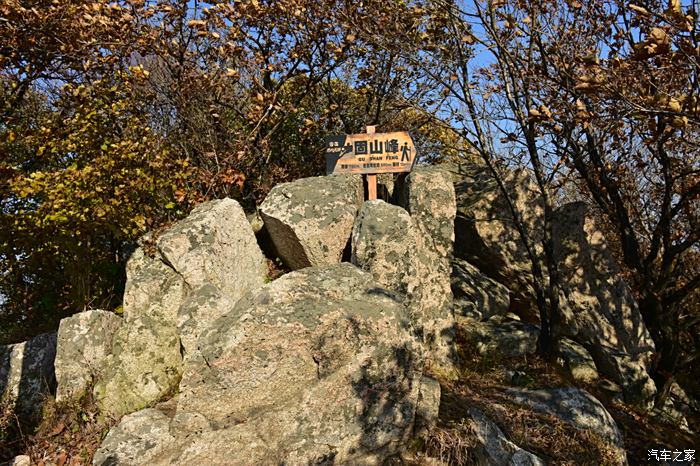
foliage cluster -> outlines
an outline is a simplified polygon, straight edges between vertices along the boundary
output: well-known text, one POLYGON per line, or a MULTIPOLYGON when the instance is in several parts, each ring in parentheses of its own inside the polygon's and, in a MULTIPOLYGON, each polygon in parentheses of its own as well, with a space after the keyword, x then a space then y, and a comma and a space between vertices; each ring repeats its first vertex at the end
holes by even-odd
POLYGON ((116 308, 122 295, 124 261, 136 236, 184 215, 192 205, 207 199, 231 195, 250 210, 276 182, 323 173, 322 139, 325 134, 360 132, 367 125, 414 131, 427 160, 476 153, 496 180, 502 180, 505 168, 526 167, 536 180, 545 217, 542 235, 529 233, 514 203, 515 225, 531 260, 541 327, 541 349, 547 353, 559 310, 558 273, 553 249, 552 218, 557 205, 580 198, 594 206, 640 303, 642 313, 658 349, 654 378, 664 394, 678 375, 699 370, 700 205, 700 106, 698 4, 674 0, 595 0, 590 2, 543 0, 410 0, 324 1, 296 0, 184 1, 120 0, 110 3, 85 0, 0 0, 0 154, 0 252, 1 340, 20 339, 23 328, 33 333, 55 326, 60 317, 88 306, 116 308))
MULTIPOLYGON (((80 0, 45 2, 34 0, 1 0, 0 11, 0 145, 0 342, 17 341, 37 332, 54 329, 60 318, 88 307, 116 309, 123 293, 125 262, 138 236, 180 217, 203 200, 227 196, 236 198, 251 212, 271 187, 280 182, 324 173, 323 136, 340 132, 360 132, 369 124, 414 131, 427 155, 443 153, 442 146, 455 145, 457 140, 407 105, 402 92, 410 87, 412 76, 400 70, 400 60, 390 53, 360 42, 350 30, 350 21, 368 18, 373 12, 345 2, 280 1, 264 2, 253 0, 231 3, 118 1, 111 3, 80 0)), ((392 8, 405 8, 397 1, 392 8)))

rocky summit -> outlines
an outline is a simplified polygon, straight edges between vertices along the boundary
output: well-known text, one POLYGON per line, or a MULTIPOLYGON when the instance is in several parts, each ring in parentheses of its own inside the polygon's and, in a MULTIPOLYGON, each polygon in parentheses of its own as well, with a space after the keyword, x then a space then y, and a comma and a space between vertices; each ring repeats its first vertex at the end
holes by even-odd
MULTIPOLYGON (((656 388, 648 373, 653 344, 634 299, 584 204, 567 204, 556 210, 554 251, 561 276, 561 317, 555 330, 557 384, 531 375, 520 361, 536 358, 540 329, 532 292, 530 267, 512 229, 503 199, 476 166, 417 167, 410 175, 384 181, 384 200, 363 201, 359 176, 310 177, 275 186, 260 207, 256 234, 239 203, 228 198, 204 203, 169 228, 143 236, 128 262, 122 315, 94 309, 63 319, 56 334, 43 334, 23 343, 0 348, 0 390, 8 409, 39 421, 41 404, 53 396, 62 404, 93 397, 101 419, 111 426, 91 458, 94 466, 141 465, 337 465, 425 464, 544 465, 556 456, 517 431, 532 421, 595 445, 602 464, 628 464, 623 431, 607 408, 611 400, 648 411, 656 388), (289 271, 276 278, 268 278, 267 259, 289 271), (276 256, 266 259, 258 244, 263 235, 276 256), (604 397, 602 387, 615 387, 604 397)), ((532 183, 519 172, 507 179, 533 230, 543 219, 538 208, 526 209, 532 183)), ((664 410, 689 429, 678 401, 664 410)), ((676 385, 674 399, 694 402, 676 385)))

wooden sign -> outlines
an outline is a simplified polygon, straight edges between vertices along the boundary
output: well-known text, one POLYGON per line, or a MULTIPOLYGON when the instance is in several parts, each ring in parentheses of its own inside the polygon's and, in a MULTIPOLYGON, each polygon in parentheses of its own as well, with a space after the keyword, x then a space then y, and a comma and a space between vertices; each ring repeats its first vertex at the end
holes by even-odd
POLYGON ((416 149, 412 139, 408 132, 375 133, 368 130, 368 134, 357 134, 333 136, 326 137, 326 152, 327 174, 340 173, 368 174, 410 172, 415 162, 416 156, 416 149))

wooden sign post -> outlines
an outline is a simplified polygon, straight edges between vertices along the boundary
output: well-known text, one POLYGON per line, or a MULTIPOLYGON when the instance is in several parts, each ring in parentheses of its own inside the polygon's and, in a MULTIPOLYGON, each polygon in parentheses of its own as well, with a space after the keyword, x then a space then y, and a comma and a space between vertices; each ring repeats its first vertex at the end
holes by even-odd
POLYGON ((367 126, 367 133, 333 136, 326 137, 326 152, 327 174, 346 173, 352 173, 365 175, 367 180, 369 201, 377 198, 377 173, 405 173, 411 171, 415 162, 417 153, 412 139, 408 132, 375 133, 375 126, 367 126))

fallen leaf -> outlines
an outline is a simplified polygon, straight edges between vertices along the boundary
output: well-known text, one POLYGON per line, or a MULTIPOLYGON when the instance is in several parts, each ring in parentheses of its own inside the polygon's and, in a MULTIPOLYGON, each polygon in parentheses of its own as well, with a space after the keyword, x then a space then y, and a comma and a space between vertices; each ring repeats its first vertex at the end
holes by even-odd
POLYGON ((49 433, 48 437, 53 437, 61 433, 65 428, 65 424, 62 422, 61 422, 49 433))

